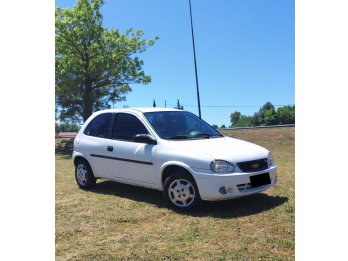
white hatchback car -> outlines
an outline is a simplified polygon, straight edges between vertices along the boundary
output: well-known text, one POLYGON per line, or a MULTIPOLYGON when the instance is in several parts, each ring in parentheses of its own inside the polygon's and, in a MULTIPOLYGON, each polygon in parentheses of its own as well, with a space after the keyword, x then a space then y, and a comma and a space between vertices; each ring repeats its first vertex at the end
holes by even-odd
POLYGON ((271 153, 267 150, 254 144, 222 135, 208 124, 190 112, 174 109, 146 108, 140 109, 114 109, 99 111, 95 113, 85 122, 75 139, 74 144, 73 159, 77 184, 82 188, 87 189, 95 185, 96 179, 101 178, 163 191, 164 198, 170 207, 176 209, 187 210, 196 207, 201 200, 216 201, 246 196, 263 191, 275 185, 277 181, 276 166, 272 161, 271 153))

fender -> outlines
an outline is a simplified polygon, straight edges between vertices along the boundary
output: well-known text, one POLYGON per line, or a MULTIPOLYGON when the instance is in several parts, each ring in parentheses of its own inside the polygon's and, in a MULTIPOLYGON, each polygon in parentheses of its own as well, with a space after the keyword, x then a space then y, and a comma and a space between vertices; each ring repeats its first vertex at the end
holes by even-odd
POLYGON ((95 174, 96 172, 93 166, 93 164, 91 164, 91 160, 89 155, 86 155, 80 152, 74 151, 73 150, 72 158, 73 164, 75 161, 76 157, 81 157, 85 159, 89 164, 92 170, 95 177, 97 178, 97 176, 95 174))
POLYGON ((158 187, 162 189, 160 190, 163 190, 162 177, 163 173, 165 168, 169 166, 177 166, 183 168, 189 172, 192 176, 194 178, 192 174, 191 168, 186 164, 182 162, 178 161, 168 161, 161 165, 161 166, 159 170, 159 173, 157 181, 158 183, 158 187))

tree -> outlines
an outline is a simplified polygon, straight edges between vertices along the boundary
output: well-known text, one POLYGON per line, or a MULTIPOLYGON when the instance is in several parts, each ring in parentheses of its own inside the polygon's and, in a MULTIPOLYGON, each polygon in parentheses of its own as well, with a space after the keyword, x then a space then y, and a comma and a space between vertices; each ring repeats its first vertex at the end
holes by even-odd
POLYGON ((279 124, 294 124, 295 122, 295 106, 283 106, 285 107, 280 107, 277 109, 277 113, 279 122, 279 124))
POLYGON ((250 121, 251 126, 259 126, 260 124, 260 120, 259 113, 255 112, 251 118, 250 121))
POLYGON ((261 111, 265 111, 271 109, 275 109, 272 103, 271 102, 267 102, 262 106, 261 111))
POLYGON ((177 106, 173 108, 176 108, 174 109, 184 110, 184 108, 180 103, 179 99, 177 99, 177 106))
POLYGON ((156 107, 156 103, 154 98, 153 103, 153 107, 156 107))
POLYGON ((274 113, 275 113, 275 109, 272 103, 271 102, 267 102, 261 107, 258 113, 258 121, 259 125, 273 125, 269 123, 272 122, 275 118, 274 113), (266 111, 268 111, 267 116, 268 117, 267 120, 265 119, 266 115, 266 111))
POLYGON ((225 128, 227 127, 223 124, 222 123, 221 128, 225 128))
POLYGON ((278 124, 278 116, 274 108, 270 108, 272 109, 269 109, 265 111, 264 112, 263 124, 267 126, 271 125, 275 125, 278 124))
POLYGON ((214 124, 211 126, 215 129, 218 129, 218 126, 215 124, 214 124))
POLYGON ((241 115, 240 119, 238 120, 237 124, 234 124, 233 127, 250 127, 252 126, 251 121, 252 117, 250 116, 241 115))
POLYGON ((56 104, 58 108, 60 120, 69 120, 73 122, 81 122, 81 119, 86 120, 94 111, 111 107, 109 103, 126 100, 126 94, 132 91, 131 84, 148 84, 152 78, 144 73, 143 66, 144 62, 136 54, 141 53, 154 44, 158 37, 148 40, 143 40, 143 31, 128 29, 123 35, 116 29, 109 29, 102 26, 102 16, 100 9, 104 2, 103 0, 78 0, 76 5, 72 8, 62 9, 57 7, 55 12, 56 34, 55 41, 56 51, 55 55, 56 71, 56 104))
POLYGON ((235 113, 231 113, 230 117, 230 121, 232 124, 232 126, 236 124, 237 124, 238 120, 239 121, 241 114, 241 113, 237 111, 233 112, 235 113))

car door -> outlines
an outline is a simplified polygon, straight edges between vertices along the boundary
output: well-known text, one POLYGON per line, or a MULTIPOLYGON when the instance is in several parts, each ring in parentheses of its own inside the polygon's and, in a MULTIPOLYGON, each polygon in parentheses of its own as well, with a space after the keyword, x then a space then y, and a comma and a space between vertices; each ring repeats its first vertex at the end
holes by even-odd
POLYGON ((96 116, 87 126, 84 131, 83 144, 80 145, 85 154, 90 158, 92 168, 94 172, 95 176, 105 178, 110 178, 110 171, 108 167, 108 159, 105 157, 107 152, 107 142, 110 137, 114 114, 110 113, 103 113, 96 116))
POLYGON ((149 132, 140 119, 135 115, 128 113, 117 113, 115 116, 112 132, 111 140, 108 140, 107 145, 109 149, 108 154, 109 159, 108 164, 111 174, 114 179, 134 184, 141 184, 148 186, 155 184, 155 170, 153 162, 153 158, 157 145, 133 142, 136 134, 148 134, 149 132))

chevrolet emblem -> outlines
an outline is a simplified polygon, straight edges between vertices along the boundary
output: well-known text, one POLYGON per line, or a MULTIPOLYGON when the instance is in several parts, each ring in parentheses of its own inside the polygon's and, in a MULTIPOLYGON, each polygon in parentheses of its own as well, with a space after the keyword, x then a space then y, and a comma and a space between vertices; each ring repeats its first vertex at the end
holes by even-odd
POLYGON ((260 166, 259 163, 254 163, 250 166, 254 169, 255 169, 259 167, 260 166))

